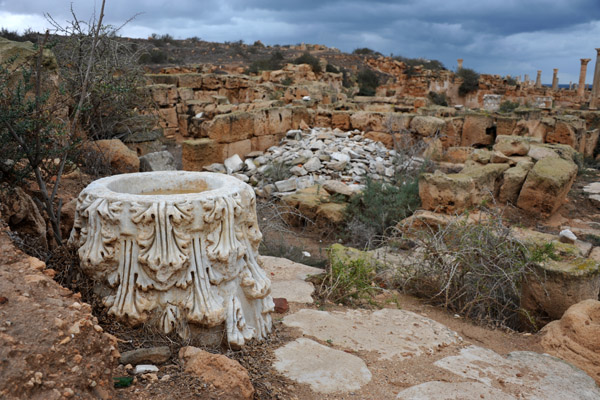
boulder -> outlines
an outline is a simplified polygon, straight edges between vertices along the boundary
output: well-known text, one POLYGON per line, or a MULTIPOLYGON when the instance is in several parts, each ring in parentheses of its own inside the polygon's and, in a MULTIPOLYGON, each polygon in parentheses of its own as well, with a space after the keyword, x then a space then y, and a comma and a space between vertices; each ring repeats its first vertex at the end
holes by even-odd
POLYGON ((538 265, 535 272, 527 276, 522 287, 521 306, 531 316, 547 316, 551 319, 560 319, 568 308, 582 300, 597 299, 600 292, 600 263, 591 259, 578 257, 570 260, 550 260, 538 265))
POLYGON ((139 158, 140 160, 140 172, 159 171, 172 171, 176 170, 175 164, 175 160, 173 156, 170 152, 165 150, 164 151, 149 153, 139 158))
POLYGON ((187 171, 201 171, 203 167, 215 163, 221 163, 225 157, 225 146, 212 139, 206 138, 199 139, 193 139, 184 141, 182 145, 182 157, 183 169, 187 171))
POLYGON ((517 202, 521 189, 529 172, 533 166, 533 162, 528 162, 524 161, 517 163, 517 165, 508 169, 504 172, 498 198, 500 202, 505 203, 509 202, 513 204, 517 202))
POLYGON ((462 134, 461 145, 466 146, 482 145, 486 146, 494 143, 495 133, 495 129, 493 119, 492 117, 484 114, 469 114, 465 116, 462 134))
POLYGON ((575 163, 560 158, 546 157, 537 162, 528 174, 517 201, 517 206, 522 209, 532 213, 550 215, 559 207, 563 204, 577 173, 577 167, 575 163))
POLYGON ((600 302, 595 299, 588 299, 573 305, 565 312, 560 320, 552 322, 545 326, 541 332, 541 344, 547 353, 560 358, 582 369, 590 375, 600 385, 600 343, 598 339, 600 335, 600 302))
POLYGON ((136 153, 128 148, 120 139, 107 139, 105 140, 99 140, 88 143, 84 146, 84 151, 86 151, 92 154, 96 152, 95 156, 103 158, 106 163, 110 165, 111 169, 116 173, 130 173, 139 172, 140 165, 140 161, 136 153))
POLYGON ((515 156, 513 155, 522 156, 527 155, 530 147, 528 139, 523 137, 517 136, 508 136, 500 135, 496 137, 496 143, 493 148, 498 151, 507 156, 515 156))
POLYGON ((43 250, 48 248, 46 223, 33 199, 24 191, 18 187, 8 187, 3 184, 0 188, 0 213, 2 217, 8 224, 11 230, 20 233, 33 240, 35 245, 39 245, 43 250))
POLYGON ((436 134, 441 132, 444 128, 446 124, 444 120, 436 117, 430 116, 415 116, 410 123, 410 128, 420 135, 423 136, 432 136, 436 134))
POLYGON ((220 354, 213 354, 191 346, 180 348, 179 357, 184 364, 184 372, 197 376, 203 381, 212 385, 218 390, 222 392, 221 399, 252 399, 254 394, 254 389, 250 380, 248 372, 239 362, 220 354))

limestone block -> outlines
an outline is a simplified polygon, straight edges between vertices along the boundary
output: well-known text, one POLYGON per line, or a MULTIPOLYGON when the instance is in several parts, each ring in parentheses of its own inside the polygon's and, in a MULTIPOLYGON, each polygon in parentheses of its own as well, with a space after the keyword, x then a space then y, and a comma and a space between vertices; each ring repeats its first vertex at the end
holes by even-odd
POLYGON ((570 260, 559 261, 549 260, 536 267, 536 274, 530 274, 525 280, 522 287, 521 307, 533 315, 546 315, 553 319, 560 319, 568 308, 581 301, 588 299, 597 300, 600 292, 600 262, 585 258, 577 258, 570 260))
POLYGON ((554 130, 547 133, 545 140, 545 142, 550 143, 555 143, 564 144, 576 148, 578 147, 578 138, 581 128, 579 128, 571 121, 561 119, 557 119, 556 124, 554 130))
POLYGON ((82 270, 102 287, 103 301, 110 314, 127 325, 152 324, 165 333, 175 331, 184 338, 189 337, 198 329, 219 328, 231 345, 240 346, 252 338, 264 339, 271 330, 271 315, 274 305, 270 295, 270 281, 257 261, 259 244, 262 236, 257 225, 254 190, 232 176, 206 172, 163 171, 112 176, 94 181, 83 190, 78 198, 74 225, 69 242, 78 248, 82 270))
POLYGON ((600 133, 600 129, 593 129, 595 130, 584 131, 584 132, 579 139, 579 144, 577 150, 581 153, 586 157, 593 157, 597 146, 600 133))
POLYGON ((527 155, 530 147, 529 142, 530 141, 525 138, 517 136, 510 136, 498 135, 496 138, 496 142, 493 148, 494 150, 498 151, 507 156, 513 156, 515 155, 520 156, 527 155))
POLYGON ((575 178, 577 173, 577 166, 572 162, 559 158, 547 157, 537 162, 530 171, 522 188, 517 202, 517 206, 522 209, 537 214, 552 214, 556 209, 562 205, 575 178))
POLYGON ((166 151, 155 152, 149 153, 141 157, 140 158, 140 172, 159 171, 172 171, 176 170, 174 157, 170 152, 165 150, 166 151))
POLYGON ((471 155, 475 149, 471 147, 449 147, 444 154, 444 161, 451 163, 458 163, 463 164, 471 155))
POLYGON ((291 107, 292 113, 292 124, 291 129, 298 129, 302 121, 309 126, 313 126, 314 122, 314 117, 315 113, 314 110, 310 110, 303 106, 295 106, 291 107))
POLYGON ((462 133, 461 146, 490 145, 494 143, 495 130, 493 118, 489 116, 481 114, 469 114, 465 116, 465 118, 462 133))
POLYGON ((179 100, 185 103, 186 102, 192 100, 194 100, 194 92, 193 88, 183 87, 182 87, 177 88, 177 89, 179 100))
POLYGON ((331 125, 331 115, 326 113, 318 113, 315 117, 314 127, 330 127, 331 125))
POLYGON ((500 184, 503 174, 510 166, 507 164, 495 164, 491 163, 484 165, 469 165, 468 162, 460 173, 469 177, 474 181, 474 190, 472 193, 472 205, 476 205, 486 200, 490 200, 497 197, 500 188, 500 184))
POLYGON ((218 115, 211 121, 206 123, 206 129, 208 137, 221 143, 229 143, 252 138, 254 131, 254 114, 247 112, 235 112, 230 114, 218 115))
POLYGON ((197 139, 187 140, 182 143, 182 157, 183 169, 189 171, 198 171, 202 170, 202 167, 215 163, 221 163, 226 157, 226 151, 224 145, 208 138, 197 139))
POLYGON ((565 312, 560 320, 551 322, 542 329, 541 333, 542 337, 541 344, 547 353, 560 358, 580 368, 586 372, 598 383, 600 383, 600 348, 598 338, 600 331, 600 302, 595 299, 589 299, 578 303, 572 306, 565 312))
MULTIPOLYGON (((310 219, 315 220, 317 215, 317 209, 321 203, 325 203, 329 201, 329 193, 320 186, 315 185, 305 189, 299 190, 292 194, 284 196, 281 199, 284 204, 297 210, 302 215, 310 219)), ((299 226, 305 221, 297 215, 292 213, 288 213, 287 217, 292 225, 299 226)))
POLYGON ((198 377, 203 381, 213 386, 222 393, 223 398, 251 400, 254 394, 254 388, 252 384, 247 370, 237 361, 229 358, 221 354, 213 354, 195 347, 187 346, 180 349, 179 356, 184 365, 185 372, 198 377))
POLYGON ((448 148, 454 146, 460 146, 461 144, 462 128, 463 130, 464 118, 462 117, 457 117, 453 118, 445 118, 445 125, 442 130, 442 134, 441 138, 444 148, 448 148))
POLYGON ((533 162, 520 162, 515 166, 510 168, 503 173, 503 178, 498 197, 500 202, 516 204, 523 184, 530 170, 533 166, 533 162))
POLYGON ((161 108, 158 110, 159 116, 159 121, 160 125, 164 128, 178 128, 178 120, 176 111, 175 107, 169 107, 167 108, 161 108))
POLYGON ((394 145, 394 142, 393 137, 390 133, 371 131, 364 134, 364 137, 369 139, 383 143, 388 149, 393 149, 394 145))
POLYGON ((448 213, 459 212, 472 205, 472 193, 475 189, 475 184, 471 178, 462 174, 446 174, 436 171, 436 173, 423 174, 419 182, 419 194, 421 201, 421 207, 426 210, 436 211, 448 213))
POLYGON ((496 120, 496 131, 497 135, 508 135, 506 136, 512 135, 515 128, 517 124, 518 119, 514 117, 498 117, 496 120))
POLYGON ((89 152, 90 156, 94 153, 98 153, 94 156, 100 158, 109 163, 113 171, 119 173, 125 173, 138 172, 139 170, 140 162, 136 153, 128 148, 120 139, 112 139, 110 140, 101 140, 90 142, 84 146, 84 151, 89 152))
POLYGON ((175 74, 145 74, 145 77, 152 81, 153 83, 158 84, 176 85, 177 87, 178 81, 178 76, 175 74))
POLYGON ((553 129, 553 125, 554 124, 550 125, 546 122, 539 120, 521 120, 517 122, 517 123, 511 135, 518 136, 523 136, 532 137, 540 139, 543 143, 546 139, 547 132, 553 129))
POLYGON ((185 137, 189 136, 188 128, 189 122, 189 116, 187 115, 178 114, 178 125, 179 133, 183 136, 185 137))
POLYGON ((226 157, 230 157, 236 154, 238 154, 241 158, 252 151, 252 144, 250 138, 245 140, 239 141, 231 143, 225 144, 225 151, 226 157))
POLYGON ((548 157, 561 158, 569 161, 573 161, 576 151, 571 147, 566 145, 556 144, 544 144, 531 142, 530 145, 530 149, 527 155, 533 159, 537 161, 548 157))
POLYGON ((410 123, 410 128, 418 134, 422 136, 432 136, 436 134, 441 132, 444 128, 446 124, 444 120, 436 117, 430 116, 415 116, 410 123))
POLYGON ((264 135, 251 138, 251 151, 263 151, 273 146, 277 146, 280 140, 280 135, 264 135))
POLYGON ((195 89, 202 89, 202 74, 196 73, 186 73, 184 74, 177 74, 178 82, 178 87, 183 87, 195 89))
POLYGON ((213 74, 205 74, 203 75, 202 76, 202 89, 205 90, 217 90, 223 87, 223 84, 217 75, 213 74))
POLYGON ((350 113, 343 111, 333 111, 331 118, 331 128, 333 129, 337 128, 346 131, 350 130, 350 113))
POLYGON ((174 105, 177 101, 177 89, 175 85, 160 84, 159 84, 145 86, 150 92, 154 101, 160 106, 170 106, 174 105))
POLYGON ((360 112, 353 113, 350 118, 351 124, 352 129, 356 129, 367 132, 368 131, 386 131, 385 126, 387 118, 385 113, 378 112, 358 111, 360 112))

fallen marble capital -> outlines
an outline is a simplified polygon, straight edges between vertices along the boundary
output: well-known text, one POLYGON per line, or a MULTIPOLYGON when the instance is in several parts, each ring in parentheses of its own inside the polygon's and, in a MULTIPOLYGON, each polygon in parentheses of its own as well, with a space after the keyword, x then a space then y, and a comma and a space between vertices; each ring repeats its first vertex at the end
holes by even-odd
POLYGON ((190 327, 212 328, 224 325, 229 343, 240 346, 252 338, 264 339, 271 329, 271 313, 274 306, 270 293, 271 283, 258 262, 258 247, 262 237, 257 224, 254 192, 251 187, 233 177, 209 172, 163 171, 118 175, 97 180, 82 191, 78 199, 74 226, 69 242, 77 246, 83 270, 91 277, 101 283, 104 303, 116 318, 129 324, 154 323, 166 334, 174 330, 183 336, 190 335, 190 327))

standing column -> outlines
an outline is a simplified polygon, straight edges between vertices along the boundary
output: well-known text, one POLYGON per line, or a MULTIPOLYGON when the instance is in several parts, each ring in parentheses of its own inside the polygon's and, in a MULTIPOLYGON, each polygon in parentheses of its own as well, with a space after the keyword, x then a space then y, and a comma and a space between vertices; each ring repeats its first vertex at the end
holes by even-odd
POLYGON ((578 94, 577 92, 578 97, 582 98, 584 97, 585 89, 585 84, 587 69, 587 64, 592 60, 590 59, 580 59, 581 62, 580 73, 578 88, 578 94))
POLYGON ((596 48, 597 56, 593 80, 591 97, 590 102, 590 108, 596 108, 598 100, 598 95, 600 92, 600 48, 596 48))
POLYGON ((538 69, 537 74, 535 86, 537 88, 541 88, 541 77, 542 71, 538 69))
POLYGON ((530 85, 529 76, 530 75, 526 74, 524 76, 524 84, 525 86, 529 86, 530 85))
POLYGON ((555 91, 559 90, 558 89, 558 78, 557 73, 558 75, 558 69, 554 68, 556 69, 553 69, 552 89, 555 91))
POLYGON ((458 69, 456 70, 459 70, 463 68, 463 60, 464 59, 461 58, 457 59, 458 69))

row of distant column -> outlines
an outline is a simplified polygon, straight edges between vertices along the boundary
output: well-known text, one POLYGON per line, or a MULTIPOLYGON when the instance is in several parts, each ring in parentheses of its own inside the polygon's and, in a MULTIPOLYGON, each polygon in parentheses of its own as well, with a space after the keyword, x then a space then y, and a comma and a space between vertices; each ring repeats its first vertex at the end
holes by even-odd
MULTIPOLYGON (((599 102, 600 86, 600 48, 596 48, 597 54, 590 102, 590 108, 595 108, 599 102)), ((581 60, 580 74, 577 94, 579 98, 583 98, 585 93, 585 83, 587 70, 587 66, 591 59, 583 58, 581 60)), ((558 90, 558 69, 553 69, 552 90, 558 90)), ((538 69, 536 79, 535 88, 542 88, 541 79, 542 71, 538 69)), ((457 59, 458 69, 462 69, 463 65, 463 59, 457 59)), ((525 76, 525 81, 528 81, 528 75, 525 76)))

